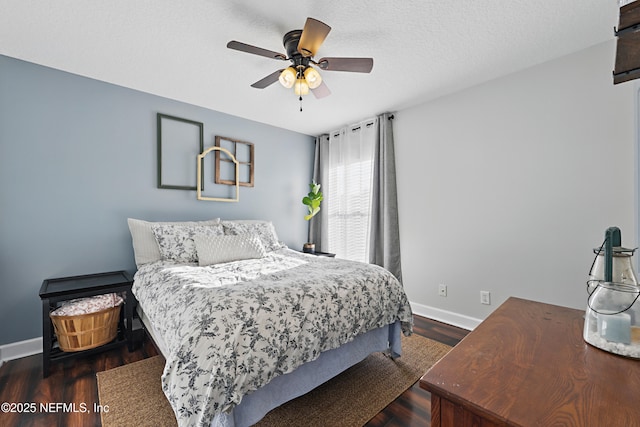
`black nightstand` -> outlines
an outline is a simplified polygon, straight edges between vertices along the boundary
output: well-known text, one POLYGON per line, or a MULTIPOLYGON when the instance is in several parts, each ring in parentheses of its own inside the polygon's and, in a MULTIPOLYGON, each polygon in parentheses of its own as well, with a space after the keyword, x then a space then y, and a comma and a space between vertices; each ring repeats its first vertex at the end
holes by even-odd
POLYGON ((42 303, 43 339, 43 377, 46 378, 49 374, 51 363, 57 361, 83 356, 111 349, 127 343, 129 351, 134 351, 133 319, 134 309, 137 302, 131 291, 133 280, 125 270, 105 273, 50 279, 44 280, 39 293, 42 303), (49 315, 57 306, 60 301, 105 294, 114 292, 118 293, 125 292, 125 299, 123 309, 120 314, 118 335, 114 341, 96 348, 75 352, 63 352, 57 346, 51 320, 49 315))

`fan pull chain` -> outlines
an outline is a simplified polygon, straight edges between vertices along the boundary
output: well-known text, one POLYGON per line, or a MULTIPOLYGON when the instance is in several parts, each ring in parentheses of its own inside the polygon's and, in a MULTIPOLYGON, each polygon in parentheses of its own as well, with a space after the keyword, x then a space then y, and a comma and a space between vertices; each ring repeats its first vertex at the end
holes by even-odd
POLYGON ((303 111, 302 106, 302 96, 299 97, 300 105, 300 112, 301 112, 303 111))

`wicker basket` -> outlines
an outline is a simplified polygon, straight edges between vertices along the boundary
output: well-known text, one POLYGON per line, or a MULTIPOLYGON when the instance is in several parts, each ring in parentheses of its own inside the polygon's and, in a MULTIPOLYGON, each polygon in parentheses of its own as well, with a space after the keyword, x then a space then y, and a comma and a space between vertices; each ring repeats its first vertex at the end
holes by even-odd
POLYGON ((117 305, 97 312, 77 315, 50 315, 61 351, 72 352, 86 350, 100 346, 114 340, 117 334, 121 305, 117 305))

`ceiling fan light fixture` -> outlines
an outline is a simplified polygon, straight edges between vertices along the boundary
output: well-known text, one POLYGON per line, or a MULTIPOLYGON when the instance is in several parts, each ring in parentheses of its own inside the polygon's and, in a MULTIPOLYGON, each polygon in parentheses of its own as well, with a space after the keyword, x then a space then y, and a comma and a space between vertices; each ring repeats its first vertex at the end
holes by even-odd
POLYGON ((304 77, 296 79, 296 81, 294 87, 294 91, 296 95, 301 96, 307 95, 309 92, 309 86, 307 82, 304 77))
POLYGON ((327 97, 331 93, 319 71, 338 71, 362 73, 370 73, 373 66, 373 58, 347 57, 325 57, 315 61, 314 57, 319 48, 331 30, 330 26, 318 20, 309 17, 306 21, 303 30, 293 30, 286 33, 282 39, 286 54, 254 46, 233 40, 227 43, 227 48, 251 54, 291 62, 287 68, 282 67, 252 84, 251 87, 258 89, 264 89, 278 81, 287 89, 292 88, 302 104, 302 97, 311 91, 316 99, 327 97))
POLYGON ((279 80, 282 86, 286 88, 290 88, 293 87, 293 86, 296 81, 296 71, 293 67, 289 67, 285 69, 280 73, 279 80))
POLYGON ((312 67, 308 67, 304 72, 304 76, 309 88, 312 89, 319 87, 322 82, 322 78, 319 72, 313 68, 312 67))

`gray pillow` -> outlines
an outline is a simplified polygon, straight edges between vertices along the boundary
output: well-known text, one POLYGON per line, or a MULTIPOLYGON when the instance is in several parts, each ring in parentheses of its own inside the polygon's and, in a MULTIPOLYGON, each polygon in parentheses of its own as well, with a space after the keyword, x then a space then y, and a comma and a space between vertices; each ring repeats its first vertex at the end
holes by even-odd
POLYGON ((266 255, 266 251, 257 235, 246 234, 236 235, 224 235, 218 236, 202 234, 196 234, 194 238, 198 259, 199 265, 204 266, 234 261, 262 258, 266 255))

